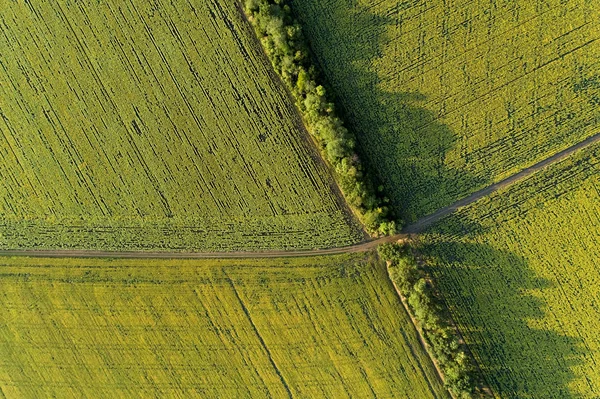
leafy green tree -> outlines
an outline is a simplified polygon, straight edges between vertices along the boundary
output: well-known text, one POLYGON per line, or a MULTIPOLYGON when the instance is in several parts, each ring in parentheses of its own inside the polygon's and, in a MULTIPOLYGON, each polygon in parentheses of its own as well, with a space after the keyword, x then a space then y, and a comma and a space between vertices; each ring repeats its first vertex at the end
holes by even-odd
POLYGON ((245 9, 249 20, 253 25, 273 66, 293 95, 309 131, 320 145, 323 156, 336 172, 338 183, 348 202, 357 212, 366 228, 370 233, 379 235, 392 234, 396 231, 396 223, 388 219, 387 208, 382 205, 382 200, 378 197, 376 192, 361 171, 357 156, 354 152, 355 140, 343 124, 340 118, 336 116, 334 103, 327 101, 327 92, 323 85, 317 84, 315 66, 311 65, 308 48, 301 26, 294 20, 290 7, 285 0, 246 0, 245 9))

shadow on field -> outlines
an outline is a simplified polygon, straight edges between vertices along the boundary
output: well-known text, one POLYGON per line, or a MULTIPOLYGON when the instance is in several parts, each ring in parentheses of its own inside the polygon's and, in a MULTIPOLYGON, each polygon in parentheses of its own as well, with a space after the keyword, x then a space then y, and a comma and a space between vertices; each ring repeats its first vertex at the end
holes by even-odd
POLYGON ((386 17, 374 14, 353 0, 338 0, 311 7, 299 1, 294 1, 294 5, 305 28, 317 62, 326 76, 324 80, 332 87, 330 91, 346 124, 357 137, 359 155, 370 171, 375 171, 375 178, 384 185, 395 215, 409 223, 455 201, 463 195, 466 188, 484 186, 488 179, 477 178, 465 171, 450 168, 445 164, 446 155, 459 144, 455 133, 446 125, 440 122, 437 115, 426 108, 427 97, 419 93, 391 91, 386 86, 386 80, 395 79, 394 75, 379 77, 377 64, 382 58, 383 51, 390 52, 390 47, 401 45, 398 40, 390 40, 386 32, 390 25, 396 25, 393 15, 386 17))
POLYGON ((422 244, 421 250, 429 262, 429 272, 434 275, 451 308, 461 310, 452 312, 461 318, 456 320, 461 330, 468 338, 469 349, 480 356, 479 361, 487 381, 501 398, 581 398, 568 388, 575 377, 573 368, 581 364, 583 360, 577 355, 583 351, 582 339, 567 336, 539 327, 538 322, 543 319, 547 311, 543 296, 543 290, 553 287, 552 282, 536 275, 524 259, 510 252, 497 250, 492 245, 458 242, 467 230, 473 236, 478 234, 478 226, 472 224, 465 226, 457 223, 449 230, 434 229, 430 231, 438 237, 433 243, 422 244))
MULTIPOLYGON (((383 183, 395 214, 409 223, 457 200, 468 190, 489 184, 488 176, 476 177, 465 171, 447 167, 445 160, 448 153, 461 145, 460 137, 439 119, 437 114, 427 108, 427 98, 419 93, 393 91, 395 84, 387 84, 402 74, 419 74, 417 65, 413 70, 400 71, 401 59, 396 62, 397 69, 392 74, 389 67, 384 69, 388 75, 382 76, 379 63, 385 62, 381 55, 395 52, 394 46, 402 46, 402 41, 389 37, 388 31, 398 23, 395 10, 391 9, 387 16, 377 15, 354 0, 333 0, 326 2, 311 0, 293 0, 293 7, 304 27, 315 57, 340 113, 350 129, 357 136, 359 153, 368 170, 375 171, 376 179, 383 183)), ((481 225, 454 225, 451 231, 438 232, 440 240, 422 249, 434 264, 450 266, 435 267, 432 271, 449 301, 454 314, 464 316, 458 321, 467 338, 470 347, 480 358, 488 381, 501 397, 576 398, 567 386, 575 378, 571 368, 581 363, 577 353, 582 344, 580 340, 540 328, 536 322, 543 319, 546 309, 540 292, 550 287, 550 282, 536 276, 523 259, 511 253, 499 251, 488 245, 468 244, 455 242, 481 233, 481 225)))

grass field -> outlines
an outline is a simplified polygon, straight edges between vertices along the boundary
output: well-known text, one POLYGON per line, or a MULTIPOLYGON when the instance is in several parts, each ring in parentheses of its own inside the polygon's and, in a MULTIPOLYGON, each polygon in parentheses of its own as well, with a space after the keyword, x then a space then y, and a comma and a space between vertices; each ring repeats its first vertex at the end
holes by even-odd
POLYGON ((450 3, 440 0, 431 1, 365 0, 293 0, 293 7, 303 24, 316 56, 351 129, 357 134, 362 155, 383 181, 397 213, 410 222, 476 190, 510 175, 595 133, 600 119, 600 62, 600 27, 597 3, 587 0, 490 1, 485 3, 462 0, 450 3))
POLYGON ((330 176, 312 145, 286 92, 278 82, 251 28, 235 4, 223 1, 110 1, 96 2, 2 2, 0 17, 0 242, 0 248, 31 247, 208 249, 215 250, 298 247, 305 248, 336 246, 357 242, 364 237, 341 201, 330 176))
POLYGON ((424 239, 423 250, 430 258, 436 278, 469 345, 479 360, 490 384, 501 398, 594 398, 600 396, 600 303, 600 272, 598 268, 600 255, 600 148, 596 146, 519 184, 469 206, 432 229, 424 239))
POLYGON ((387 277, 384 266, 362 255, 348 256, 261 260, 162 261, 0 258, 0 389, 8 397, 209 397, 240 398, 283 397, 312 398, 376 397, 447 398, 447 394, 436 375, 430 360, 419 345, 413 327, 387 277))

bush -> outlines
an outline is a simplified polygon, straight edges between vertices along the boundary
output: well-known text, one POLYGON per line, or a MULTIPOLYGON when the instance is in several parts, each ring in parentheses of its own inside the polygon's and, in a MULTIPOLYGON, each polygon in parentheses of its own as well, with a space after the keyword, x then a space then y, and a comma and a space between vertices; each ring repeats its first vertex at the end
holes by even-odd
POLYGON ((444 376, 446 385, 455 396, 461 398, 485 397, 484 393, 477 389, 477 382, 481 380, 481 376, 477 375, 474 363, 467 355, 464 346, 460 344, 458 333, 451 322, 449 313, 445 311, 434 290, 429 278, 423 270, 419 268, 416 260, 407 247, 403 247, 397 244, 383 244, 378 247, 378 253, 380 257, 388 262, 388 271, 390 278, 396 285, 401 295, 407 299, 409 310, 416 321, 428 346, 431 354, 436 360, 444 376))
POLYGON ((334 104, 328 101, 325 88, 317 82, 316 70, 310 61, 308 46, 300 25, 293 18, 290 8, 284 0, 246 0, 245 11, 257 34, 274 68, 292 94, 309 132, 316 141, 323 157, 332 167, 338 184, 348 203, 356 212, 369 233, 373 235, 394 235, 398 226, 389 217, 389 210, 377 196, 372 183, 365 176, 362 165, 354 151, 355 139, 343 125, 342 120, 336 115, 334 104))

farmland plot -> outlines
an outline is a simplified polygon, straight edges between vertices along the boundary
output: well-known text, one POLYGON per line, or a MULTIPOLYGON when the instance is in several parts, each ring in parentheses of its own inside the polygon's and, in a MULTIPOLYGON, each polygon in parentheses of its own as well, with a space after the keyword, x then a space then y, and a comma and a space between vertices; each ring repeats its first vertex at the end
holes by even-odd
POLYGON ((233 2, 172 0, 79 2, 54 1, 32 2, 1 2, 0 25, 0 248, 65 247, 116 249, 209 249, 214 250, 301 247, 305 248, 336 246, 357 242, 364 236, 340 199, 332 179, 307 139, 296 111, 271 70, 252 31, 233 2))
POLYGON ((302 22, 315 54, 350 127, 358 137, 362 155, 383 181, 398 214, 410 222, 491 183, 502 179, 596 133, 600 122, 600 10, 596 1, 580 0, 486 1, 401 1, 293 0, 293 8, 302 22))
POLYGON ((600 304, 600 271, 598 265, 600 255, 600 147, 596 146, 521 183, 471 205, 432 229, 424 240, 423 250, 429 257, 438 282, 467 341, 478 359, 490 384, 501 398, 591 398, 600 396, 600 304))
POLYGON ((420 347, 413 328, 388 279, 383 265, 363 254, 351 256, 257 260, 176 261, 172 260, 104 260, 0 258, 0 389, 8 397, 199 397, 254 398, 272 397, 341 398, 347 397, 448 398, 428 357, 420 347))

